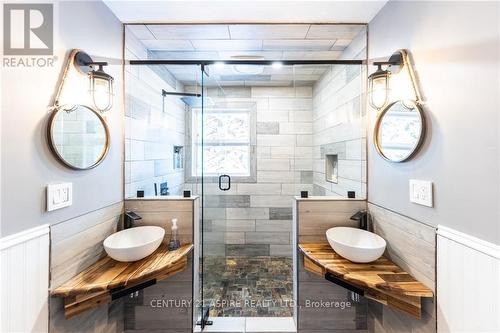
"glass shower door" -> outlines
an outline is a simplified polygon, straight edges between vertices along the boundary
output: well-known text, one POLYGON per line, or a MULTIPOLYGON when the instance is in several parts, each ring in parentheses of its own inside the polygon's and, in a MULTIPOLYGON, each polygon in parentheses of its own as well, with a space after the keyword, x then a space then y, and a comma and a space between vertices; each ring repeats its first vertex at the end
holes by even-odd
POLYGON ((203 108, 199 111, 203 118, 201 147, 203 183, 203 224, 202 235, 203 261, 202 296, 205 304, 209 309, 210 320, 219 317, 292 317, 292 249, 291 238, 293 190, 296 176, 293 170, 293 154, 296 136, 278 133, 277 120, 289 115, 288 107, 293 101, 280 98, 280 87, 262 86, 262 81, 278 74, 293 78, 293 67, 284 65, 278 72, 270 65, 226 65, 222 68, 210 65, 203 76, 203 108), (274 160, 270 155, 272 150, 274 154, 274 160))
POLYGON ((221 86, 221 78, 233 72, 233 67, 228 65, 222 68, 211 65, 206 67, 203 90, 203 146, 202 150, 203 160, 204 205, 203 232, 203 298, 210 311, 210 317, 247 317, 246 304, 249 298, 248 273, 245 264, 248 260, 248 249, 245 243, 246 236, 255 230, 255 220, 252 220, 249 195, 238 194, 238 186, 256 182, 255 166, 256 136, 256 104, 237 94, 250 88, 221 86))

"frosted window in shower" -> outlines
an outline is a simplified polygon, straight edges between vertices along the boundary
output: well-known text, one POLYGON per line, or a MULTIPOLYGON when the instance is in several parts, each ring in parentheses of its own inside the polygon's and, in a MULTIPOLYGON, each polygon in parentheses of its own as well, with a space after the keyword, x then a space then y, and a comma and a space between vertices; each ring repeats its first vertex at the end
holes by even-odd
MULTIPOLYGON (((203 143, 203 168, 205 176, 217 176, 221 174, 229 174, 232 176, 247 177, 251 175, 251 130, 250 111, 246 110, 205 110, 204 114, 203 143)), ((202 163, 201 124, 198 120, 201 115, 201 110, 193 110, 193 118, 192 125, 193 131, 192 146, 193 161, 197 161, 192 166, 192 175, 200 176, 202 168, 201 163, 202 163)))
POLYGON ((205 146, 204 151, 204 169, 206 175, 217 175, 227 173, 236 176, 249 176, 249 146, 205 146))
POLYGON ((221 112, 215 113, 216 112, 206 114, 204 131, 205 137, 205 142, 232 143, 230 142, 237 143, 249 144, 250 135, 249 116, 249 112, 221 112))

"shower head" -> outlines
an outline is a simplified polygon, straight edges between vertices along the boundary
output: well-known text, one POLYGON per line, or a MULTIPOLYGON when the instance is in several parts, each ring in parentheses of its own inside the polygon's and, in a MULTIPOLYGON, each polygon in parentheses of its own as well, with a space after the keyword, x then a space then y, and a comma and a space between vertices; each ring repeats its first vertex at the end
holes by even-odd
MULTIPOLYGON (((186 96, 181 98, 181 99, 186 105, 191 107, 192 108, 201 108, 202 106, 202 97, 190 96, 186 96)), ((203 106, 212 106, 215 104, 214 103, 210 97, 205 97, 204 100, 203 106)))
MULTIPOLYGON (((163 89, 162 90, 162 96, 165 97, 168 95, 177 96, 184 96, 180 98, 187 106, 194 107, 202 107, 202 95, 197 93, 172 92, 169 92, 163 89)), ((206 97, 204 101, 204 106, 213 106, 214 104, 210 97, 206 97)))

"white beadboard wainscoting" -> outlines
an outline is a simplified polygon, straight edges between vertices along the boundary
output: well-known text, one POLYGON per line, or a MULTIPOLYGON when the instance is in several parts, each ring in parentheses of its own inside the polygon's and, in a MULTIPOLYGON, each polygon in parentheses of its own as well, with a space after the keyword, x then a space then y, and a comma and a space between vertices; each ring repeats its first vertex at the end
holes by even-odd
POLYGON ((48 298, 49 276, 49 225, 47 224, 1 238, 0 243, 1 273, 1 291, 0 332, 48 332, 48 298))
POLYGON ((500 246, 482 240, 443 226, 438 226, 437 234, 437 300, 438 332, 500 332, 500 246))

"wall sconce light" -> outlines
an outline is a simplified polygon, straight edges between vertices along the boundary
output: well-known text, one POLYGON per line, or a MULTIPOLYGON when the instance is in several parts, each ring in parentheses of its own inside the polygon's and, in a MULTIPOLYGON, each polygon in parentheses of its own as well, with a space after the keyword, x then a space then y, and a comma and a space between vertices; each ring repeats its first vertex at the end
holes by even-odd
POLYGON ((52 109, 64 108, 68 112, 74 110, 80 104, 88 105, 101 113, 110 110, 113 104, 113 97, 114 93, 113 88, 113 77, 105 72, 103 68, 109 64, 106 62, 94 62, 91 57, 83 51, 75 49, 70 54, 65 65, 65 68, 56 93, 52 109), (84 97, 82 99, 82 94, 78 91, 82 86, 79 73, 88 76, 89 94, 88 98, 84 97), (78 73, 69 73, 73 66, 76 68, 78 73))
POLYGON ((388 100, 389 94, 389 87, 390 71, 382 69, 382 64, 377 64, 378 67, 377 70, 368 77, 369 83, 369 88, 370 96, 369 100, 370 104, 373 108, 380 109, 386 105, 388 100))
POLYGON ((407 105, 411 105, 415 103, 421 103, 422 99, 417 85, 414 71, 407 50, 402 49, 397 51, 390 57, 388 61, 374 62, 373 65, 377 66, 377 70, 368 77, 369 85, 369 102, 372 107, 380 110, 386 106, 389 102, 401 100, 407 105), (387 69, 382 69, 384 65, 387 69))
POLYGON ((86 53, 82 51, 78 51, 74 56, 74 64, 80 73, 88 75, 89 81, 89 91, 92 104, 98 111, 103 112, 110 110, 113 104, 113 97, 114 93, 113 88, 113 82, 114 80, 112 76, 104 72, 103 67, 109 64, 106 62, 96 62, 86 53))

